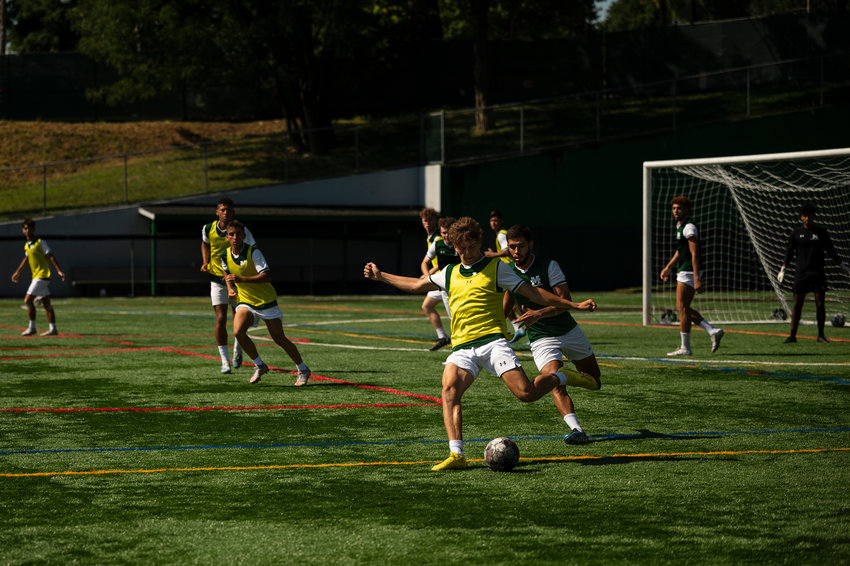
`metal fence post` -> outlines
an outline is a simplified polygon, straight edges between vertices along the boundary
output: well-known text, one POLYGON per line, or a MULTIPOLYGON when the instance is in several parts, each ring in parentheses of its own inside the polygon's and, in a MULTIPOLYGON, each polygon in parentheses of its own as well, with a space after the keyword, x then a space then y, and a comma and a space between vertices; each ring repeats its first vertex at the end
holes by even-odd
POLYGON ((129 202, 128 197, 128 160, 126 152, 123 157, 124 173, 124 203, 126 204, 129 202))
POLYGON ((209 192, 208 167, 208 163, 207 144, 202 144, 203 152, 203 158, 204 180, 205 192, 209 192))
POLYGON ((46 214, 47 208, 47 167, 45 164, 43 167, 43 214, 47 215, 46 214))

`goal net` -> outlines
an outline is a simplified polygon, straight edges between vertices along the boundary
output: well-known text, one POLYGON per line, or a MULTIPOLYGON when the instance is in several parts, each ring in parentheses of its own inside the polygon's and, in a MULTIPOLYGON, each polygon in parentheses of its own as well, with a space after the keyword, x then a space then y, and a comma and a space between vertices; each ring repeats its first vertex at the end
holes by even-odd
MULTIPOLYGON (((643 324, 673 323, 677 320, 675 272, 667 283, 661 281, 660 272, 674 254, 675 221, 672 216, 670 200, 677 195, 686 195, 694 205, 690 215, 699 229, 703 281, 707 292, 699 295, 693 306, 713 324, 779 322, 789 319, 793 302, 794 262, 789 265, 782 285, 775 278, 784 260, 791 231, 802 223, 797 212, 802 202, 811 201, 817 208, 815 223, 827 229, 842 260, 850 262, 850 148, 836 150, 670 161, 645 162, 643 166, 643 324)), ((829 290, 826 295, 827 324, 834 313, 850 314, 850 277, 827 256, 825 271, 829 290)), ((803 323, 814 323, 815 310, 811 293, 803 310, 803 323)))

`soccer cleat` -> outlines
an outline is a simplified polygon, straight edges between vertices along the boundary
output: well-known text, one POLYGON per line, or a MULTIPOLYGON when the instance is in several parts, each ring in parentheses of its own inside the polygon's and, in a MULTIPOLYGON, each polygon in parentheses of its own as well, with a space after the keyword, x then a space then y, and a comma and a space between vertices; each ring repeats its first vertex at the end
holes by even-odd
POLYGON ((42 336, 49 336, 58 335, 58 331, 55 329, 51 329, 53 330, 48 330, 40 334, 42 336))
POLYGON ((230 374, 231 372, 231 367, 227 362, 223 362, 221 366, 221 373, 224 374, 230 374))
POLYGON ((453 470, 459 470, 468 468, 465 456, 452 452, 450 456, 446 460, 432 467, 432 471, 453 470))
POLYGON ((445 346, 451 343, 449 338, 445 337, 444 338, 440 338, 435 342, 433 346, 429 348, 429 351, 436 351, 445 346))
POLYGON ((298 369, 297 378, 294 385, 297 386, 301 386, 305 385, 308 381, 311 374, 310 370, 311 369, 307 368, 303 371, 299 370, 298 369))
POLYGON ((688 356, 692 355, 692 351, 683 347, 680 346, 677 350, 670 352, 667 353, 667 356, 671 357, 676 356, 688 356))
POLYGON ((242 349, 238 350, 234 349, 234 353, 232 361, 232 365, 233 369, 238 369, 243 364, 243 360, 242 349))
POLYGON ((514 335, 509 342, 510 343, 515 343, 517 342, 527 335, 527 331, 525 327, 520 327, 520 329, 516 331, 514 335))
POLYGON ((21 335, 22 336, 31 336, 36 334, 36 330, 34 329, 29 329, 28 327, 28 329, 22 332, 21 335))
POLYGON ((250 384, 255 384, 261 380, 261 376, 268 372, 270 370, 266 364, 260 364, 255 366, 255 369, 252 376, 249 381, 250 384))
POLYGON ((568 370, 563 368, 559 371, 567 377, 567 385, 595 391, 601 389, 601 381, 587 373, 579 371, 568 370))
POLYGON ((783 343, 795 343, 797 342, 796 337, 792 336, 790 336, 786 338, 783 343))
POLYGON ((818 336, 817 341, 817 342, 822 343, 829 343, 830 341, 824 336, 818 336))
POLYGON ((723 329, 718 329, 715 333, 711 334, 711 341, 712 347, 710 352, 715 353, 720 346, 720 342, 723 337, 725 333, 723 329))
POLYGON ((577 429, 573 429, 572 432, 564 436, 563 441, 568 445, 582 445, 589 444, 590 440, 585 432, 577 429))

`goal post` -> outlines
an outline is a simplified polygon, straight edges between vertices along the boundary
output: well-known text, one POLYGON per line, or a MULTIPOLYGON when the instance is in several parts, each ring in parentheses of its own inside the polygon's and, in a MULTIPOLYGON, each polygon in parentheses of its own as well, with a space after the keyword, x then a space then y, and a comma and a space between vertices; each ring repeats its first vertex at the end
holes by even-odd
MULTIPOLYGON (((813 202, 817 208, 815 223, 827 229, 841 259, 850 263, 850 148, 828 150, 683 160, 643 162, 643 324, 672 323, 676 320, 675 273, 667 283, 660 280, 660 272, 674 253, 675 222, 672 217, 670 200, 677 195, 687 196, 693 204, 691 216, 699 228, 703 281, 707 292, 699 296, 696 307, 712 324, 781 322, 790 317, 795 265, 789 264, 783 284, 777 281, 776 276, 783 262, 791 231, 801 223, 797 210, 803 202, 813 202)), ((827 297, 827 318, 836 313, 850 314, 850 276, 826 257, 827 297)), ((803 312, 803 323, 813 322, 815 309, 807 306, 803 312)))

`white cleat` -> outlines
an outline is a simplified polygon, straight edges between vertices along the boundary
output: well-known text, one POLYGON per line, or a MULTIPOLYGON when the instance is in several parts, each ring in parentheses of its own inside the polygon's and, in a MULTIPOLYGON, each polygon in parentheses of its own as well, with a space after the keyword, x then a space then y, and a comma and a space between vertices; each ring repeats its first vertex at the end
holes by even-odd
POLYGON ((297 378, 294 385, 297 386, 301 386, 305 385, 308 381, 311 374, 310 370, 308 367, 305 371, 298 370, 297 378))
POLYGON ((21 334, 21 336, 31 336, 36 334, 36 330, 34 329, 25 329, 21 334))
POLYGON ((40 336, 51 336, 58 335, 58 331, 55 329, 51 330, 48 330, 40 334, 40 336))
POLYGON ((688 356, 692 355, 692 351, 690 349, 682 348, 684 347, 680 347, 676 350, 671 352, 666 353, 668 357, 681 356, 688 356))
POLYGON ((221 373, 224 374, 230 374, 231 372, 231 367, 228 363, 224 362, 221 367, 221 373))
POLYGON ((725 333, 723 329, 719 329, 710 336, 712 345, 711 352, 715 353, 720 346, 720 342, 723 337, 725 333))
POLYGON ((255 369, 253 374, 249 381, 250 384, 254 384, 260 381, 262 376, 270 370, 266 364, 260 364, 255 366, 255 369))
POLYGON ((240 350, 234 349, 232 364, 233 369, 237 369, 242 366, 243 361, 243 357, 241 348, 240 350))

